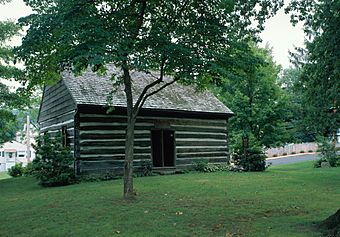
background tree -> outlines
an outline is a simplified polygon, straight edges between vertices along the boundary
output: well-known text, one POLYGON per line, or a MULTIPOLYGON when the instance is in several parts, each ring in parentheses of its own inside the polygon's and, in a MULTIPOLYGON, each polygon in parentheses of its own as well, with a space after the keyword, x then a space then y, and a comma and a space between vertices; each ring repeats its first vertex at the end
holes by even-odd
POLYGON ((229 128, 232 146, 239 146, 241 137, 246 137, 255 143, 267 147, 279 145, 290 140, 291 135, 287 128, 287 121, 292 116, 288 104, 288 98, 279 85, 277 79, 281 68, 273 62, 270 48, 260 48, 252 44, 246 44, 239 50, 232 49, 232 52, 226 52, 234 57, 234 61, 238 66, 231 71, 230 70, 214 90, 216 91, 220 99, 227 105, 228 105, 235 114, 229 121, 229 128))
POLYGON ((296 67, 291 67, 284 70, 280 73, 279 78, 279 84, 285 93, 288 98, 289 104, 289 108, 291 112, 291 116, 288 122, 287 128, 290 132, 292 136, 291 142, 314 142, 316 137, 315 133, 310 130, 308 125, 306 127, 305 119, 307 116, 302 102, 303 98, 301 89, 300 80, 302 70, 296 67))
MULTIPOLYGON (((20 29, 21 28, 11 21, 0 21, 0 144, 1 144, 14 138, 16 131, 16 116, 12 113, 12 109, 17 108, 24 104, 25 98, 24 100, 23 95, 20 90, 16 91, 11 91, 7 85, 3 83, 5 79, 22 79, 22 72, 12 64, 14 57, 13 50, 7 43, 13 36, 17 35, 20 29)), ((0 4, 2 4, 9 1, 0 1, 0 4)))
POLYGON ((327 136, 336 134, 336 130, 340 127, 339 109, 340 97, 340 34, 339 28, 340 22, 340 1, 336 0, 307 1, 297 0, 293 0, 286 11, 291 13, 291 20, 294 24, 300 21, 304 21, 304 30, 306 34, 305 45, 306 50, 298 49, 294 56, 293 60, 299 68, 301 72, 297 85, 302 96, 302 107, 305 111, 303 122, 305 125, 305 129, 313 133, 327 136))
POLYGON ((282 0, 257 0, 245 1, 235 0, 231 1, 217 0, 173 0, 169 1, 145 0, 115 0, 103 1, 75 0, 71 1, 59 0, 25 0, 26 4, 30 6, 35 13, 20 20, 22 24, 30 27, 17 52, 21 59, 25 62, 27 73, 32 84, 37 84, 60 79, 60 71, 71 68, 75 73, 80 73, 90 66, 92 70, 101 73, 106 73, 105 65, 112 63, 121 69, 121 75, 111 75, 113 79, 124 84, 125 88, 127 111, 127 124, 125 150, 124 177, 124 198, 133 198, 133 181, 132 177, 133 165, 134 127, 137 115, 145 100, 162 89, 178 80, 199 84, 203 74, 216 69, 216 60, 222 56, 222 49, 231 47, 242 39, 255 37, 256 33, 262 29, 265 19, 272 15, 282 4, 282 0), (131 87, 131 70, 136 70, 151 73, 155 76, 155 81, 145 87, 136 100, 133 99, 131 87), (164 80, 164 74, 172 76, 173 80, 164 80))

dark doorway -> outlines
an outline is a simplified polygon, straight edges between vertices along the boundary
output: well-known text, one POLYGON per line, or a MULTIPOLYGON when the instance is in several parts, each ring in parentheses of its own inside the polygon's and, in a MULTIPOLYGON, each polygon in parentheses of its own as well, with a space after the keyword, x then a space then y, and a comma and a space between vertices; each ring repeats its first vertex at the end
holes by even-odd
POLYGON ((153 166, 156 167, 171 167, 175 166, 175 142, 174 131, 172 130, 152 130, 151 133, 152 144, 152 148, 153 166))

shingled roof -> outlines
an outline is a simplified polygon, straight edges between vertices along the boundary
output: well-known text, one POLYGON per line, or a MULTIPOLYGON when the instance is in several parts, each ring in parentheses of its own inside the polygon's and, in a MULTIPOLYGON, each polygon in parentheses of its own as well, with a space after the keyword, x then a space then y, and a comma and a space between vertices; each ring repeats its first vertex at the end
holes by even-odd
MULTIPOLYGON (((186 86, 178 83, 174 83, 157 93, 149 97, 142 108, 153 109, 171 110, 182 111, 207 112, 227 114, 233 114, 232 111, 221 102, 211 93, 207 91, 199 92, 192 86, 186 86)), ((107 74, 102 76, 95 73, 89 70, 80 76, 74 76, 74 74, 67 72, 63 72, 63 79, 73 98, 76 104, 95 105, 107 105, 107 97, 113 88, 113 83, 110 79, 113 72, 116 76, 120 76, 122 72, 114 67, 109 67, 107 74)), ((143 72, 131 71, 133 97, 135 102, 145 86, 149 84, 157 78, 157 73, 148 74, 143 72)), ((126 107, 126 98, 123 85, 115 85, 112 101, 112 105, 116 107, 126 107)), ((165 83, 172 79, 166 76, 163 83, 165 83)))

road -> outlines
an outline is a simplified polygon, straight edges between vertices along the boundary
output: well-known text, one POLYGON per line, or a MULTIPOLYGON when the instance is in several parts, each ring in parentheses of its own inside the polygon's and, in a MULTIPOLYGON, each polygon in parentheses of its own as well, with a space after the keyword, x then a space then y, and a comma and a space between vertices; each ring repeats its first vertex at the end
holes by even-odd
POLYGON ((312 160, 316 160, 318 155, 316 154, 306 154, 302 155, 297 155, 293 156, 293 155, 282 157, 277 158, 273 159, 267 159, 266 161, 267 165, 269 163, 273 163, 270 165, 274 166, 284 164, 295 163, 312 160))

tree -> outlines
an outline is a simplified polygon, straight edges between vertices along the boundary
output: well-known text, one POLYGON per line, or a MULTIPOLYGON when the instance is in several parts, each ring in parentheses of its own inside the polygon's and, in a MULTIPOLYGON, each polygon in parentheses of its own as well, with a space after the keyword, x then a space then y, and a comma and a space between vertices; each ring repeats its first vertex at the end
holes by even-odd
POLYGON ((305 49, 298 49, 293 56, 293 60, 301 72, 297 85, 302 96, 302 104, 305 114, 303 121, 306 126, 306 130, 326 136, 332 135, 335 139, 336 130, 340 127, 339 109, 340 97, 340 73, 339 69, 340 65, 340 30, 339 32, 340 17, 339 13, 340 9, 340 2, 337 0, 306 1, 298 0, 293 0, 286 11, 291 13, 291 20, 294 24, 300 21, 304 21, 304 30, 306 34, 305 45, 305 49))
MULTIPOLYGON (((20 88, 18 92, 11 92, 9 88, 4 83, 0 82, 0 144, 1 144, 10 140, 15 136, 16 128, 15 116, 12 112, 13 108, 21 106, 24 102, 23 96, 20 92, 20 88)), ((22 79, 21 76, 22 76, 21 71, 11 64, 14 59, 13 49, 7 45, 7 41, 11 39, 14 36, 18 34, 20 27, 11 21, 0 21, 0 79, 22 79)), ((0 1, 0 4, 2 4, 9 1, 0 1)))
POLYGON ((285 93, 288 98, 289 104, 289 108, 292 115, 288 121, 288 128, 291 132, 292 138, 291 142, 310 142, 315 141, 315 133, 314 133, 308 129, 308 126, 306 126, 305 119, 307 116, 302 102, 303 100, 301 88, 299 82, 302 70, 296 67, 292 67, 283 70, 283 71, 279 76, 279 84, 285 93))
POLYGON ((253 141, 261 146, 269 147, 281 144, 287 142, 290 138, 290 133, 286 130, 287 121, 291 116, 288 105, 288 98, 277 82, 277 78, 280 71, 280 67, 274 63, 270 48, 259 48, 253 44, 245 44, 242 48, 232 52, 227 53, 233 54, 235 59, 240 61, 238 68, 226 74, 222 81, 215 89, 219 97, 224 103, 228 105, 235 114, 229 121, 230 128, 231 143, 234 148, 238 147, 242 137, 249 141, 253 141))
POLYGON ((241 39, 255 37, 255 33, 261 30, 265 19, 274 13, 282 4, 281 0, 266 1, 262 0, 242 1, 208 0, 174 0, 170 1, 142 0, 99 1, 81 0, 66 1, 60 0, 25 0, 35 13, 21 19, 21 23, 30 27, 21 46, 17 51, 20 58, 25 62, 27 73, 31 83, 37 84, 60 79, 61 70, 70 69, 79 74, 90 66, 92 70, 102 74, 106 72, 105 65, 112 63, 121 69, 122 75, 112 75, 113 79, 124 84, 125 88, 127 111, 127 124, 125 148, 124 179, 124 198, 130 198, 134 196, 132 174, 133 164, 134 128, 137 115, 147 98, 178 80, 199 84, 203 74, 216 69, 216 60, 221 57, 221 48, 231 47, 241 39), (153 74, 156 80, 147 86, 134 102, 131 87, 131 70, 142 71, 153 74), (172 76, 173 80, 163 80, 166 74, 172 76), (252 22, 256 22, 255 28, 252 22))

